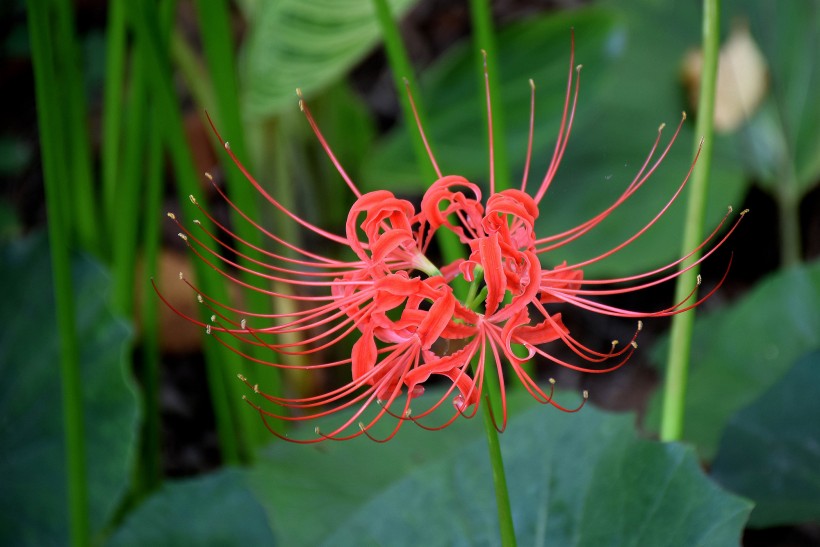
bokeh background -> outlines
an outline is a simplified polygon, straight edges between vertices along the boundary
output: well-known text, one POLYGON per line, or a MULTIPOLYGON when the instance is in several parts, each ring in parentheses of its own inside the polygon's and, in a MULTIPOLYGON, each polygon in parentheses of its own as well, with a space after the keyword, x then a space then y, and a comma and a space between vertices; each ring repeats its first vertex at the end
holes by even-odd
MULTIPOLYGON (((333 253, 266 205, 224 154, 206 122, 205 110, 258 180, 283 204, 321 227, 341 232, 352 198, 299 111, 295 90, 301 87, 320 127, 348 173, 364 190, 385 189, 415 201, 430 182, 418 167, 408 129, 370 0, 188 1, 8 0, 0 8, 0 178, 1 331, 0 335, 0 539, 9 546, 69 543, 61 356, 75 350, 81 373, 90 532, 95 544, 271 544, 493 544, 495 517, 480 426, 471 422, 431 434, 409 426, 385 446, 364 440, 306 448, 276 441, 240 398, 247 390, 234 376, 306 396, 344 379, 326 375, 277 375, 245 363, 161 304, 149 280, 181 311, 198 314, 195 295, 178 277, 194 278, 210 295, 240 298, 227 283, 192 258, 166 211, 188 223, 198 215, 189 194, 247 239, 266 246, 264 236, 232 214, 204 175, 205 171, 258 223, 304 247, 333 253), (70 255, 70 290, 55 293, 47 223, 70 255), (69 301, 75 318, 74 349, 58 336, 57 314, 69 301)), ((820 156, 820 3, 815 0, 723 1, 715 145, 705 226, 710 231, 731 207, 752 211, 732 238, 702 269, 704 292, 719 282, 731 257, 731 272, 714 297, 697 311, 683 446, 655 444, 669 321, 647 321, 632 362, 612 375, 585 375, 536 362, 539 379, 556 378, 568 402, 589 389, 591 405, 569 416, 511 393, 517 418, 502 437, 521 544, 726 544, 799 546, 820 544, 820 156)), ((526 150, 531 77, 537 85, 534 174, 545 172, 561 117, 572 30, 577 63, 583 64, 579 104, 566 156, 540 212, 539 234, 554 233, 576 225, 606 208, 633 178, 663 122, 672 130, 684 110, 694 119, 699 74, 700 3, 653 0, 505 0, 492 2, 501 90, 494 112, 504 120, 510 180, 521 178, 526 150)), ((465 0, 391 0, 411 60, 433 147, 442 169, 487 184, 487 152, 481 64, 471 43, 471 4, 465 0)), ((650 183, 589 236, 544 259, 552 264, 598 255, 633 234, 667 201, 690 167, 696 138, 690 121, 650 183)), ((589 268, 588 275, 623 276, 656 268, 679 257, 685 202, 681 199, 648 233, 622 252, 589 268)), ((579 315, 565 318, 573 333, 593 347, 631 336, 633 322, 579 315)), ((643 310, 669 306, 674 287, 667 285, 613 302, 643 310)), ((258 310, 288 311, 282 302, 249 297, 241 302, 258 310)))

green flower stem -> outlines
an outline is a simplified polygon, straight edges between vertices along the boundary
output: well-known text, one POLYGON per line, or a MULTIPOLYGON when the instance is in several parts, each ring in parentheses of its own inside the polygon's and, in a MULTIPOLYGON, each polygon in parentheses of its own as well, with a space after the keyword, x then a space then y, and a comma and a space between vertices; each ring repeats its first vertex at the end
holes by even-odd
MULTIPOLYGON (((183 121, 174 90, 170 71, 162 48, 167 42, 161 33, 156 11, 150 5, 137 2, 129 5, 131 18, 139 46, 145 48, 145 69, 154 76, 150 79, 153 105, 162 122, 163 137, 169 152, 180 193, 184 196, 199 194, 200 185, 191 153, 188 147, 183 129, 183 121)), ((239 463, 243 452, 236 436, 235 419, 231 408, 238 405, 239 399, 228 396, 229 390, 227 386, 229 372, 241 370, 238 356, 220 345, 207 343, 205 347, 206 365, 223 460, 229 464, 239 463)), ((194 261, 198 281, 202 290, 217 300, 228 301, 227 293, 219 275, 200 261, 194 261)), ((233 377, 231 382, 238 383, 233 377)), ((243 438, 247 438, 243 429, 243 438)), ((236 424, 242 427, 242 422, 236 424)))
MULTIPOLYGON (((415 117, 408 93, 412 93, 416 99, 416 114, 422 127, 427 127, 425 110, 419 99, 420 95, 412 67, 397 24, 392 14, 387 0, 373 0, 377 18, 381 28, 388 60, 393 75, 394 83, 400 102, 406 126, 413 144, 417 165, 423 178, 431 183, 439 178, 428 156, 426 148, 413 123, 415 117)), ((438 230, 435 235, 445 261, 449 263, 462 257, 462 246, 457 237, 446 230, 438 230)))
POLYGON ((502 455, 498 435, 493 417, 492 405, 484 404, 482 412, 484 425, 487 436, 489 455, 492 468, 500 530, 501 539, 503 547, 511 547, 516 545, 516 540, 502 455))
MULTIPOLYGON (((483 63, 486 55, 490 100, 500 102, 502 96, 498 73, 500 66, 497 55, 497 48, 492 18, 492 12, 489 0, 470 0, 470 11, 474 36, 473 42, 476 50, 476 56, 483 63)), ((495 191, 497 192, 510 188, 510 171, 505 139, 505 126, 503 108, 492 109, 492 132, 495 184, 495 191)), ((485 95, 485 80, 482 72, 481 87, 481 95, 485 95)))
MULTIPOLYGON (((420 96, 413 69, 396 21, 394 18, 387 0, 372 0, 383 36, 385 49, 393 77, 395 88, 399 99, 406 125, 411 134, 411 140, 419 169, 423 177, 431 183, 439 178, 429 159, 423 142, 418 136, 413 122, 414 118, 413 110, 406 89, 416 97, 420 96)), ((416 109, 421 125, 427 127, 425 110, 417 100, 416 109)))
MULTIPOLYGON (((713 149, 713 125, 719 46, 720 0, 703 0, 703 22, 702 26, 704 59, 696 128, 696 147, 703 146, 688 189, 689 194, 682 246, 684 255, 699 244, 703 237, 704 214, 713 149)), ((685 402, 693 325, 695 315, 693 311, 674 316, 672 323, 670 348, 667 361, 668 365, 665 383, 660 438, 665 441, 674 441, 682 438, 684 424, 685 402)), ((686 298, 696 284, 699 268, 695 267, 678 277, 676 288, 675 301, 680 301, 686 298)), ((699 253, 679 266, 684 269, 699 257, 699 253)))
MULTIPOLYGON (((494 415, 495 409, 503 408, 497 368, 487 367, 485 362, 484 371, 484 392, 487 400, 482 405, 482 415, 487 437, 489 454, 493 476, 502 545, 508 547, 516 545, 516 540, 502 455, 496 425, 498 421, 494 415)), ((478 287, 482 284, 484 277, 484 269, 479 266, 474 269, 474 279, 469 285, 467 297, 464 302, 466 307, 475 311, 485 301, 487 290, 486 285, 479 292, 478 287)), ((478 355, 472 362, 472 367, 474 375, 478 373, 479 367, 479 359, 478 355)))
POLYGON ((52 33, 49 23, 48 4, 37 0, 28 0, 29 32, 35 77, 35 86, 44 180, 58 332, 60 343, 60 369, 62 380, 62 394, 68 500, 69 532, 71 544, 78 547, 87 545, 90 537, 82 383, 75 320, 75 308, 70 257, 69 211, 63 205, 67 199, 64 181, 69 180, 71 172, 62 153, 66 134, 61 127, 63 106, 60 91, 52 33))

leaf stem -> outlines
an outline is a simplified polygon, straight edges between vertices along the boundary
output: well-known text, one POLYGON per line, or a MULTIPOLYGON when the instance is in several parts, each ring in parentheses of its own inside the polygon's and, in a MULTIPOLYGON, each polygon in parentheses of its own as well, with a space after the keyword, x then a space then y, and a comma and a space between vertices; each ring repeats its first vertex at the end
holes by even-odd
MULTIPOLYGON (((683 253, 688 253, 690 249, 697 247, 702 238, 705 207, 713 149, 713 126, 719 46, 720 12, 720 0, 703 0, 702 32, 704 59, 697 114, 695 150, 702 145, 702 149, 688 189, 689 193, 682 245, 683 253)), ((676 441, 682 438, 684 424, 685 402, 692 334, 695 314, 694 310, 674 316, 671 329, 671 339, 665 383, 660 437, 665 441, 676 441)), ((683 301, 696 283, 699 267, 695 267, 679 276, 676 286, 675 301, 683 301)), ((697 253, 679 266, 687 269, 701 254, 697 253)))

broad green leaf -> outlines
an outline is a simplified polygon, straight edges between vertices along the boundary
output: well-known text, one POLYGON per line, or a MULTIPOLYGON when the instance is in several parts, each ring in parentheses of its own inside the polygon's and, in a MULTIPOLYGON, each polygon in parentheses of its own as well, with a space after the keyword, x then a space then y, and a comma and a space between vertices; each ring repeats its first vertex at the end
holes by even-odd
MULTIPOLYGON (((518 178, 523 170, 529 123, 529 77, 533 78, 537 87, 535 146, 529 188, 535 188, 543 177, 554 146, 566 87, 570 27, 575 29, 576 63, 584 64, 578 110, 565 156, 549 191, 541 203, 538 227, 539 238, 571 228, 608 208, 635 177, 650 150, 660 124, 666 123, 664 143, 670 138, 684 108, 679 78, 679 63, 688 49, 698 44, 700 28, 696 10, 688 3, 669 5, 638 1, 606 3, 601 7, 524 20, 499 31, 499 68, 503 82, 501 99, 495 98, 507 121, 507 147, 518 178)), ((479 86, 480 67, 475 64, 472 50, 465 46, 456 49, 431 69, 423 84, 430 122, 428 129, 439 164, 445 173, 458 173, 478 182, 486 182, 487 160, 483 98, 479 86)), ((689 169, 693 158, 692 124, 687 121, 674 147, 649 182, 596 230, 545 259, 552 262, 586 260, 621 243, 645 225, 672 196, 689 169)), ((674 243, 679 240, 684 210, 683 202, 674 205, 661 220, 634 244, 601 263, 589 266, 588 270, 619 275, 633 274, 677 259, 680 251, 674 243)), ((375 155, 365 174, 368 190, 379 187, 423 189, 430 181, 419 181, 405 128, 397 128, 389 141, 375 155)), ((706 224, 715 225, 730 204, 738 205, 744 186, 741 165, 726 139, 717 139, 706 224)))
POLYGON ((727 488, 755 501, 755 506, 750 519, 751 526, 765 527, 814 521, 820 521, 820 400, 816 393, 820 380, 820 350, 802 357, 784 377, 750 405, 738 412, 729 423, 725 431, 712 467, 712 476, 727 488))
MULTIPOLYGON (((711 459, 715 453, 721 433, 731 416, 760 396, 784 374, 799 356, 820 347, 820 262, 779 272, 762 281, 750 292, 727 308, 700 318, 695 326, 685 414, 684 439, 697 445, 699 452, 704 458, 711 459)), ((661 396, 660 391, 655 395, 649 420, 656 425, 661 396)), ((657 361, 661 363, 666 351, 666 344, 658 344, 657 361)))
POLYGON ((238 470, 228 469, 200 478, 169 482, 130 514, 106 544, 110 547, 184 545, 261 545, 270 546, 276 544, 265 513, 245 484, 244 473, 238 470))
POLYGON ((801 193, 808 191, 820 178, 820 102, 816 97, 820 79, 820 5, 814 0, 797 0, 790 2, 774 2, 770 0, 735 0, 726 7, 732 21, 748 24, 752 35, 761 49, 768 64, 770 79, 770 91, 764 106, 738 138, 748 164, 755 170, 764 186, 771 191, 792 173, 801 193))
MULTIPOLYGON (((273 444, 250 475, 248 482, 253 485, 257 496, 267 508, 278 538, 283 545, 314 545, 344 523, 376 493, 384 490, 396 481, 428 462, 435 461, 456 452, 471 440, 481 437, 483 429, 479 418, 458 420, 444 431, 431 432, 407 423, 390 442, 380 444, 363 437, 343 442, 329 442, 308 446, 280 443, 273 444)), ((508 406, 511 415, 533 405, 534 400, 522 391, 509 397, 508 406)), ((375 437, 386 437, 394 424, 391 420, 382 420, 374 430, 375 437)), ((558 412, 550 408, 541 408, 544 413, 558 412)), ((429 423, 438 423, 432 415, 429 423)), ((322 430, 330 430, 325 421, 322 430)), ((452 412, 451 407, 442 411, 452 412)))
MULTIPOLYGON (((636 439, 631 416, 616 416, 588 407, 575 415, 537 407, 513 420, 501 439, 517 537, 520 545, 673 545, 677 546, 737 544, 751 504, 723 491, 703 474, 692 449, 636 439)), ((461 443, 458 451, 449 452, 404 474, 396 468, 393 483, 383 490, 371 491, 366 501, 336 530, 324 539, 323 545, 492 545, 498 543, 498 526, 486 441, 480 436, 471 442, 461 443)), ((343 481, 354 482, 369 474, 372 462, 382 459, 373 452, 365 461, 328 461, 325 466, 334 466, 343 481)), ((437 450, 434 439, 423 442, 428 452, 437 450)), ((418 451, 423 447, 403 445, 418 451)))
MULTIPOLYGON (((58 342, 48 247, 44 236, 33 236, 0 248, 0 284, 6 288, 0 304, 0 314, 7 319, 0 333, 0 474, 3 484, 0 490, 0 543, 19 545, 68 544, 67 502, 58 342)), ((111 518, 127 486, 136 442, 137 404, 127 366, 130 328, 108 311, 105 295, 110 281, 100 266, 88 258, 77 258, 73 270, 83 379, 90 518, 93 531, 99 532, 111 518)))
MULTIPOLYGON (((573 415, 535 404, 526 393, 513 392, 510 397, 511 417, 507 431, 501 435, 517 533, 521 545, 553 544, 558 545, 640 544, 651 545, 735 545, 751 506, 724 492, 702 474, 692 451, 678 445, 665 445, 636 439, 631 417, 603 413, 590 406, 573 415)), ((267 509, 279 543, 290 545, 422 545, 490 545, 498 542, 497 519, 483 427, 479 418, 459 420, 445 431, 429 432, 408 424, 390 441, 382 445, 366 439, 306 446, 278 442, 262 457, 247 479, 267 509)), ((572 405, 574 396, 561 393, 558 401, 572 405)), ((387 432, 393 423, 382 424, 387 432)))
MULTIPOLYGON (((376 44, 380 33, 371 0, 279 0, 259 4, 253 9, 254 15, 248 22, 250 27, 244 54, 244 102, 253 116, 273 115, 286 106, 296 107, 295 88, 301 88, 305 94, 312 94, 342 76, 376 44)), ((389 0, 394 14, 398 17, 413 5, 414 0, 389 0)))

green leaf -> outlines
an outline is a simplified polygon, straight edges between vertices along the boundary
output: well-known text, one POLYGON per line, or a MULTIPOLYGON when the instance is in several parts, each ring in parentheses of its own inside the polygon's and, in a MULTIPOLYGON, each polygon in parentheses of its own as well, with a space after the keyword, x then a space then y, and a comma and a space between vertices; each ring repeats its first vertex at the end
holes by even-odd
POLYGON ((820 400, 816 393, 820 380, 820 351, 815 351, 802 357, 786 375, 753 403, 736 414, 726 428, 712 467, 712 476, 727 488, 755 501, 756 505, 749 522, 753 526, 764 527, 820 520, 820 411, 820 400))
MULTIPOLYGON (((590 406, 573 415, 535 404, 528 395, 514 392, 510 401, 515 415, 501 438, 517 533, 520 545, 552 544, 557 545, 643 544, 648 545, 725 545, 737 542, 751 505, 722 491, 701 472, 691 449, 636 439, 631 416, 606 414, 590 406)), ((486 444, 480 420, 462 420, 439 432, 428 432, 409 424, 390 442, 378 445, 362 437, 353 441, 306 446, 278 443, 260 461, 247 479, 268 511, 282 545, 371 545, 486 545, 498 542, 497 520, 486 444)))
MULTIPOLYGON (((570 28, 575 28, 576 63, 583 63, 579 104, 567 150, 550 190, 541 203, 537 229, 540 237, 570 229, 608 208, 633 180, 653 144, 659 124, 667 123, 664 142, 670 138, 684 108, 678 70, 681 58, 699 39, 698 11, 685 2, 671 5, 643 2, 611 2, 599 7, 526 20, 506 27, 499 32, 499 68, 503 82, 499 108, 504 108, 507 125, 506 147, 512 164, 518 166, 513 180, 523 172, 529 123, 529 76, 535 81, 537 92, 535 143, 529 188, 537 187, 549 163, 557 134, 567 79, 570 28)), ((463 45, 434 65, 423 80, 433 149, 444 173, 458 173, 477 182, 486 182, 487 161, 483 98, 478 83, 480 72, 470 49, 463 45)), ((623 242, 644 226, 670 199, 692 164, 692 124, 686 123, 674 147, 650 181, 592 233, 567 246, 546 260, 574 262, 589 259, 623 242)), ((679 250, 669 242, 678 240, 684 211, 683 202, 674 205, 639 241, 601 263, 588 266, 588 271, 627 276, 677 259, 679 250)), ((421 181, 409 155, 410 145, 403 128, 397 128, 365 171, 367 188, 411 188, 421 192, 431 181, 421 181)), ((730 204, 738 205, 744 188, 741 167, 729 139, 717 140, 712 175, 716 182, 710 186, 707 226, 716 225, 730 204)))
MULTIPOLYGON (((616 416, 588 407, 578 414, 565 414, 552 409, 536 408, 513 420, 501 439, 518 542, 522 545, 720 545, 737 544, 751 505, 721 490, 702 473, 692 450, 679 445, 666 445, 636 439, 631 416, 616 416)), ((392 485, 383 490, 371 492, 368 500, 322 543, 328 545, 388 544, 393 545, 490 545, 498 542, 498 525, 485 439, 479 438, 461 445, 459 450, 419 466, 406 476, 397 471, 392 485)), ((374 455, 366 460, 338 465, 337 470, 353 481, 368 473, 374 455)), ((429 452, 436 452, 435 440, 423 443, 429 452)))
MULTIPOLYGON (((254 17, 249 20, 249 35, 244 54, 245 103, 253 115, 273 115, 284 107, 296 105, 295 88, 301 88, 305 94, 312 94, 342 76, 374 46, 379 38, 379 30, 371 0, 315 0, 307 3, 302 0, 280 0, 258 4, 254 10, 254 17)), ((414 0, 390 0, 395 16, 400 16, 414 4, 414 0)))
POLYGON ((184 545, 275 545, 274 539, 264 511, 244 483, 244 472, 228 469, 205 477, 166 483, 161 490, 132 512, 107 543, 108 547, 184 545))
POLYGON ((771 191, 776 185, 781 184, 785 173, 793 172, 800 192, 804 193, 820 180, 820 101, 816 100, 816 91, 820 83, 820 7, 810 0, 776 3, 766 0, 733 0, 726 9, 733 16, 727 19, 748 23, 753 37, 762 50, 770 72, 770 92, 761 110, 750 122, 747 128, 739 134, 739 142, 745 152, 743 156, 761 178, 760 182, 771 191))
MULTIPOLYGON (((0 474, 4 481, 0 491, 0 543, 20 545, 68 544, 68 524, 60 377, 57 365, 59 352, 48 247, 44 236, 34 236, 0 248, 0 284, 7 289, 0 303, 0 314, 7 319, 0 333, 0 474)), ((136 441, 137 421, 136 397, 127 370, 130 328, 110 313, 105 297, 110 281, 98 264, 85 256, 75 260, 73 269, 85 404, 85 422, 91 528, 98 532, 107 524, 126 489, 136 441)))
MULTIPOLYGON (((687 392, 684 439, 696 444, 702 457, 709 459, 714 455, 720 435, 729 419, 740 409, 757 398, 784 374, 799 356, 820 347, 820 261, 809 265, 793 268, 771 276, 730 306, 718 312, 700 318, 695 327, 692 345, 691 367, 687 392)), ((657 393, 654 398, 649 422, 656 427, 661 394, 657 393)), ((668 345, 664 343, 657 346, 656 361, 661 363, 668 345)))

